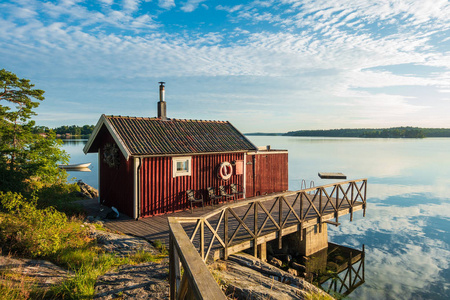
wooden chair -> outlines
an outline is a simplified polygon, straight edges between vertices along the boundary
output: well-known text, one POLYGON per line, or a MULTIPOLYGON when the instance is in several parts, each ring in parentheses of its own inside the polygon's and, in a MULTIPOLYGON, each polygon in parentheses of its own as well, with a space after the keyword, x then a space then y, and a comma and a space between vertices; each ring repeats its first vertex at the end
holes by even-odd
POLYGON ((202 204, 202 210, 204 210, 203 194, 199 199, 197 199, 195 198, 195 194, 193 190, 187 190, 186 192, 188 201, 190 201, 191 211, 192 214, 193 212, 193 203, 197 203, 201 202, 202 204))
POLYGON ((235 198, 233 199, 237 200, 238 198, 239 197, 244 195, 243 188, 241 185, 236 184, 232 183, 234 184, 230 184, 231 194, 233 194, 235 198))
POLYGON ((217 199, 217 203, 218 203, 218 199, 222 199, 222 196, 216 195, 216 191, 214 187, 208 187, 207 190, 209 199, 214 207, 214 203, 217 199))
POLYGON ((219 186, 219 191, 221 198, 222 196, 222 201, 224 198, 227 203, 229 198, 234 198, 234 195, 232 194, 228 194, 226 191, 224 186, 219 186))

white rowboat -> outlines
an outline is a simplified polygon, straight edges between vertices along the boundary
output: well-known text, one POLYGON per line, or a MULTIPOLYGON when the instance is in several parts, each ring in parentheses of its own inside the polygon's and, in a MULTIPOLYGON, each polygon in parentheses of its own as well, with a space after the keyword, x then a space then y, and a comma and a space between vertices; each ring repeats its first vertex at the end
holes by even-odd
POLYGON ((80 164, 63 165, 59 165, 59 168, 66 169, 83 169, 87 168, 92 164, 90 163, 82 163, 80 164))

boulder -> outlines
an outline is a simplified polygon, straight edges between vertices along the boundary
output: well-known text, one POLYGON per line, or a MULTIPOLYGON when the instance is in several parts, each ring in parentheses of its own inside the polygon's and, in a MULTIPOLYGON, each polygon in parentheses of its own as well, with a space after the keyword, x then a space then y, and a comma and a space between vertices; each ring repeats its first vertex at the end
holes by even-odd
POLYGON ((296 269, 288 268, 287 272, 292 275, 294 276, 298 276, 298 271, 296 269))
POLYGON ((229 299, 311 299, 311 293, 319 294, 322 299, 333 299, 332 297, 306 281, 290 274, 258 259, 246 254, 235 254, 230 256, 227 261, 220 262, 221 265, 226 263, 226 267, 222 267, 215 270, 213 272, 223 286, 229 299))
POLYGON ((84 196, 86 198, 92 199, 98 197, 98 191, 92 187, 85 183, 81 180, 78 180, 77 183, 80 189, 80 191, 84 196))
POLYGON ((295 269, 300 273, 304 273, 306 272, 306 268, 305 266, 295 262, 291 262, 291 267, 295 269))
POLYGON ((272 257, 269 262, 271 264, 275 266, 280 268, 282 266, 283 262, 280 260, 274 257, 272 257))

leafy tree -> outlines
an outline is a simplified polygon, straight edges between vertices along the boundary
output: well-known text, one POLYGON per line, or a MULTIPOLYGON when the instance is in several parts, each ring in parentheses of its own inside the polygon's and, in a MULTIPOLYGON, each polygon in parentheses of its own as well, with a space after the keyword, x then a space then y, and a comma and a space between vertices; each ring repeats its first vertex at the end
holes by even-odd
POLYGON ((44 98, 44 90, 35 89, 28 79, 19 79, 14 73, 1 69, 0 74, 0 190, 7 191, 24 191, 27 186, 38 183, 38 185, 51 183, 65 179, 65 173, 57 168, 58 161, 64 163, 68 161, 68 155, 60 148, 60 143, 56 138, 54 133, 50 131, 43 137, 35 127, 35 123, 31 118, 37 114, 33 111, 44 98))

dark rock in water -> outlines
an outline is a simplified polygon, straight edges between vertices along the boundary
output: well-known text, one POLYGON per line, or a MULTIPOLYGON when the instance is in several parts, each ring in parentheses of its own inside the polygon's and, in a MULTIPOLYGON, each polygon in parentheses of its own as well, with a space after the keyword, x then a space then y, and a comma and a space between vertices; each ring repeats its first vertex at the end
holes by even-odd
POLYGON ((85 198, 89 198, 90 199, 98 197, 98 191, 92 187, 85 183, 81 180, 79 180, 78 179, 77 184, 79 187, 82 194, 85 198))

